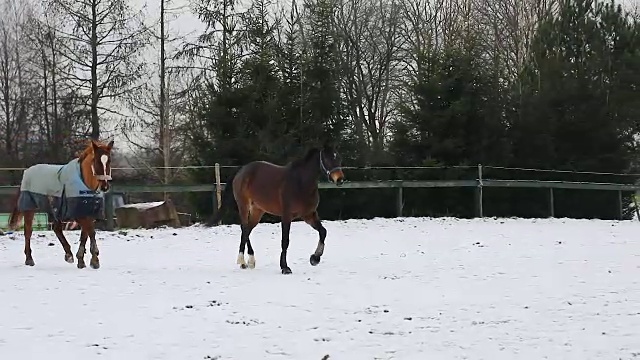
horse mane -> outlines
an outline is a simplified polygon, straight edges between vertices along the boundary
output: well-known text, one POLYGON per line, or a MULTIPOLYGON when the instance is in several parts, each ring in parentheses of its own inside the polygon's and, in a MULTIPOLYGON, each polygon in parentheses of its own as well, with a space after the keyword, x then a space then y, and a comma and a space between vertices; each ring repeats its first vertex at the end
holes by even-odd
POLYGON ((296 159, 291 162, 291 167, 294 168, 304 165, 310 161, 313 157, 317 156, 320 151, 320 149, 316 147, 312 147, 308 149, 307 149, 305 153, 302 157, 296 159))
POLYGON ((93 150, 91 144, 88 145, 90 146, 85 147, 85 148, 78 156, 78 160, 81 164, 89 155, 93 155, 93 150))

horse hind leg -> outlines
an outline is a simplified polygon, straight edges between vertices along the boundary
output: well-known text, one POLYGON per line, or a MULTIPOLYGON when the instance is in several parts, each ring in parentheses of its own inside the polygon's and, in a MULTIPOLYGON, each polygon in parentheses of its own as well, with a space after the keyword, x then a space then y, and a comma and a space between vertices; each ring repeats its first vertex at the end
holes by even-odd
POLYGON ((65 254, 65 261, 69 263, 74 263, 74 260, 70 245, 66 239, 63 233, 63 226, 61 221, 53 221, 53 230, 55 234, 62 246, 64 250, 65 254))
POLYGON ((25 211, 23 214, 24 226, 25 246, 24 250, 25 258, 25 265, 30 266, 34 266, 35 264, 32 255, 31 243, 31 239, 33 228, 33 223, 35 212, 33 211, 25 211))
POLYGON ((241 237, 237 262, 242 269, 251 268, 255 268, 255 256, 253 248, 250 241, 250 235, 252 231, 259 222, 265 212, 252 205, 247 206, 243 206, 241 210, 241 219, 243 219, 241 223, 241 237), (247 263, 245 263, 244 253, 246 246, 249 257, 247 263))
POLYGON ((247 247, 247 251, 249 256, 248 261, 248 267, 252 269, 255 268, 255 257, 254 250, 251 243, 250 239, 250 235, 251 231, 255 228, 260 221, 265 212, 259 209, 254 206, 251 211, 249 215, 249 220, 247 226, 246 241, 247 247))
POLYGON ((239 250, 236 263, 243 269, 246 269, 247 267, 244 254, 247 241, 250 230, 248 230, 249 206, 246 201, 238 201, 237 204, 240 217, 241 221, 241 232, 239 250))
POLYGON ((320 261, 324 251, 325 243, 327 232, 322 223, 316 210, 313 213, 305 217, 304 216, 304 221, 317 231, 319 235, 319 239, 317 247, 313 254, 310 257, 310 265, 314 266, 318 265, 320 261))

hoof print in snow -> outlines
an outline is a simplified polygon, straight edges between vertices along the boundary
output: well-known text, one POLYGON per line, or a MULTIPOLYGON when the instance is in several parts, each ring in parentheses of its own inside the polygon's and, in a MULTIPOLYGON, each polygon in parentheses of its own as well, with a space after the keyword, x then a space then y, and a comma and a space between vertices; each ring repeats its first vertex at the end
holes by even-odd
POLYGON ((204 358, 204 359, 209 360, 218 360, 222 358, 219 356, 213 356, 213 357, 209 355, 206 355, 204 358))
POLYGON ((210 300, 204 305, 194 305, 190 304, 182 306, 183 307, 175 306, 173 308, 174 310, 183 311, 181 310, 190 309, 196 309, 204 307, 217 307, 227 304, 216 300, 210 300))
POLYGON ((476 243, 472 244, 478 247, 485 247, 485 245, 484 245, 479 242, 474 242, 476 243))
POLYGON ((322 337, 318 338, 314 338, 314 341, 319 342, 327 342, 332 341, 328 338, 322 337))
POLYGON ((372 330, 369 330, 368 334, 375 334, 388 336, 393 335, 405 335, 405 333, 403 332, 384 331, 380 332, 376 332, 372 330))
POLYGON ((207 306, 209 307, 220 306, 224 304, 216 300, 213 300, 209 301, 209 302, 207 306))
POLYGON ((56 245, 52 242, 50 242, 49 241, 48 246, 51 246, 49 247, 56 245))
POLYGON ((365 308, 364 313, 367 314, 376 314, 381 312, 385 313, 389 313, 389 310, 380 306, 372 305, 374 306, 372 306, 365 308))
POLYGON ((411 321, 412 319, 412 317, 405 317, 404 320, 411 321))
POLYGON ((244 321, 246 320, 238 321, 226 320, 227 323, 237 325, 253 326, 256 325, 262 324, 264 323, 254 319, 250 319, 252 320, 244 321))
POLYGON ((118 234, 124 236, 128 235, 128 232, 126 231, 119 231, 118 234))
POLYGON ((392 276, 383 276, 380 278, 387 280, 387 279, 390 280, 396 280, 400 279, 400 277, 395 275, 390 275, 392 276))

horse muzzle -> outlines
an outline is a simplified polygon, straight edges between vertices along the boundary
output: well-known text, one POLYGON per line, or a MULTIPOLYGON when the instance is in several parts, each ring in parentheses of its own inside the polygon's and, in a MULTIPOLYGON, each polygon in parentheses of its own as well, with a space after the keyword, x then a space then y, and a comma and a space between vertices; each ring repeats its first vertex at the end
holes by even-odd
POLYGON ((105 192, 109 191, 110 187, 110 185, 108 181, 100 181, 100 189, 104 192, 105 192))
POLYGON ((334 182, 337 186, 341 186, 344 182, 344 174, 342 170, 340 169, 339 169, 332 172, 331 171, 330 177, 333 183, 334 182))

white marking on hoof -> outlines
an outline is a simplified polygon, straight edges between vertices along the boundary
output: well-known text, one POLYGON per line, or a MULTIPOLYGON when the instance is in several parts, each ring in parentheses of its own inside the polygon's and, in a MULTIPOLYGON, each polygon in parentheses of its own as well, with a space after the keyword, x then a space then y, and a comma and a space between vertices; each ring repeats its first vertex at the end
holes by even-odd
POLYGON ((244 257, 244 253, 239 253, 237 259, 237 264, 242 265, 246 265, 244 257))
POLYGON ((252 269, 255 268, 255 259, 254 255, 249 255, 248 262, 248 267, 252 269))

